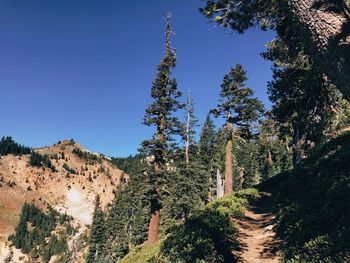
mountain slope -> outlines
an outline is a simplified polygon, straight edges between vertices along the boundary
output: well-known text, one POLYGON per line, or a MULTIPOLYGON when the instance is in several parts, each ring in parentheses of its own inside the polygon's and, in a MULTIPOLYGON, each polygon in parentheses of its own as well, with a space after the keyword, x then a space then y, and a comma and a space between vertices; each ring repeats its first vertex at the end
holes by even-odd
POLYGON ((35 162, 30 154, 19 156, 11 155, 1 156, 0 161, 0 257, 1 260, 1 245, 14 230, 18 221, 20 212, 22 207, 25 202, 33 203, 37 206, 45 210, 49 205, 59 212, 73 216, 74 224, 83 231, 91 222, 94 205, 94 201, 96 194, 100 194, 102 207, 105 207, 113 199, 115 187, 121 182, 127 180, 127 175, 110 163, 108 159, 102 155, 88 152, 80 145, 72 141, 63 141, 53 146, 32 150, 40 156, 48 156, 50 165, 46 165, 41 162, 35 162))

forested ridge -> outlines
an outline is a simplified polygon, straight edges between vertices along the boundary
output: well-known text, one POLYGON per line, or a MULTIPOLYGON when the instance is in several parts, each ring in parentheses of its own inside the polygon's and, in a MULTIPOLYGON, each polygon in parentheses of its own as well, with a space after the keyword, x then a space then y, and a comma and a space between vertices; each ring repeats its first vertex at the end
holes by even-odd
POLYGON ((28 147, 21 145, 17 143, 9 136, 5 137, 2 137, 0 143, 0 155, 6 155, 10 154, 17 155, 27 154, 31 153, 31 149, 28 147))
MULTIPOLYGON (((308 0, 302 1, 278 0, 258 1, 209 0, 198 11, 213 23, 242 34, 250 28, 258 26, 263 30, 275 30, 277 37, 266 45, 266 50, 261 56, 272 63, 273 77, 266 89, 273 107, 267 109, 254 93, 254 88, 247 85, 249 74, 237 60, 222 78, 222 84, 217 89, 218 99, 215 108, 209 109, 203 124, 196 117, 196 99, 191 93, 183 94, 173 73, 177 65, 176 49, 172 45, 171 14, 166 17, 164 51, 150 89, 151 101, 145 112, 142 123, 153 128, 153 136, 141 142, 138 155, 121 158, 112 158, 108 161, 124 171, 127 176, 114 190, 114 199, 104 210, 101 205, 100 196, 96 195, 92 223, 86 236, 85 261, 90 263, 127 262, 247 262, 253 257, 260 262, 350 262, 350 182, 349 151, 350 139, 349 70, 350 2, 341 0, 327 1, 308 0), (249 255, 251 247, 245 243, 257 237, 249 236, 255 229, 268 241, 249 255), (242 232, 242 227, 254 226, 252 232, 242 232), (330 21, 337 21, 332 30, 328 27, 330 21), (315 15, 325 19, 321 21, 310 18, 315 15)), ((52 233, 56 226, 65 224, 66 232, 74 232, 69 218, 50 209, 45 213, 34 206, 25 204, 15 234, 9 238, 15 246, 47 262, 56 254, 68 262, 69 245, 52 233), (28 223, 35 227, 33 232, 27 229, 28 223)), ((30 165, 55 169, 48 157, 16 143, 8 136, 0 142, 1 155, 11 154, 18 155, 31 153, 30 165)), ((76 149, 72 152, 87 161, 97 161, 96 155, 76 149)))

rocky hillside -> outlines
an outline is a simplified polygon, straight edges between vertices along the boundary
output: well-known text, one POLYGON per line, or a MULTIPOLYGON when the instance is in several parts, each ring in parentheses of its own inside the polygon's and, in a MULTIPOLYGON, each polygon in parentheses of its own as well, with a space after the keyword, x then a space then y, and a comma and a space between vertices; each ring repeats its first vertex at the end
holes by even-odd
POLYGON ((53 146, 35 149, 29 154, 19 156, 11 155, 1 156, 0 163, 0 244, 0 259, 1 257, 1 250, 9 235, 14 232, 14 229, 18 221, 20 212, 22 207, 25 202, 33 203, 37 206, 45 209, 49 206, 51 206, 60 213, 66 213, 72 216, 76 225, 83 230, 91 222, 95 197, 98 193, 101 198, 101 202, 104 207, 112 200, 115 187, 121 182, 127 180, 127 176, 124 173, 109 162, 108 158, 100 154, 89 152, 80 145, 71 140, 66 140, 58 143, 53 146))

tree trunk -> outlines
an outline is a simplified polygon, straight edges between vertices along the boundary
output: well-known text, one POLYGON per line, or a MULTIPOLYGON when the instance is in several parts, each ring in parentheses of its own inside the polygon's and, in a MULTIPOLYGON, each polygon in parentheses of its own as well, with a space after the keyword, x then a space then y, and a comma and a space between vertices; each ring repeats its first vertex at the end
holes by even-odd
POLYGON ((303 147, 304 149, 304 145, 305 139, 304 141, 303 136, 301 133, 299 125, 296 125, 294 133, 293 144, 293 167, 295 168, 299 166, 304 157, 304 152, 303 147))
POLYGON ((149 225, 148 238, 148 245, 152 245, 158 241, 159 228, 160 220, 160 213, 161 207, 160 203, 161 199, 160 186, 160 177, 164 175, 165 163, 165 151, 164 149, 165 137, 164 133, 166 121, 164 115, 160 113, 159 118, 159 123, 157 129, 156 139, 157 141, 155 153, 155 158, 153 163, 154 167, 154 170, 156 178, 156 187, 155 185, 156 196, 151 202, 151 217, 149 225))
POLYGON ((269 167, 272 167, 273 165, 273 163, 271 151, 272 150, 268 149, 267 160, 266 160, 269 167))
POLYGON ((224 191, 225 195, 233 193, 233 141, 231 135, 226 144, 225 161, 225 180, 224 191))
POLYGON ((217 185, 216 192, 217 198, 220 198, 224 196, 224 180, 222 180, 221 176, 220 171, 221 170, 217 169, 217 185))
POLYGON ((151 219, 149 224, 148 241, 148 245, 152 245, 158 241, 159 228, 160 218, 160 210, 156 210, 151 216, 151 219))
POLYGON ((255 183, 256 185, 260 184, 260 180, 261 182, 260 177, 260 176, 258 171, 256 171, 255 176, 255 183))
POLYGON ((244 167, 240 167, 239 170, 239 186, 240 188, 238 189, 243 189, 244 177, 244 167))
POLYGON ((289 7, 292 13, 292 17, 296 22, 295 32, 300 35, 300 39, 306 39, 305 43, 307 47, 307 52, 313 57, 318 56, 318 62, 324 68, 325 74, 329 77, 331 81, 337 85, 347 99, 350 99, 350 14, 349 9, 346 5, 343 0, 288 0, 289 7))

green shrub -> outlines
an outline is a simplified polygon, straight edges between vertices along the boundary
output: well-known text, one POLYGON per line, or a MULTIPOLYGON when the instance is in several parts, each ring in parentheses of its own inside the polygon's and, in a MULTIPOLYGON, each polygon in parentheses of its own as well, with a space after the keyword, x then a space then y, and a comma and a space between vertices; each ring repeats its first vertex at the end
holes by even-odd
POLYGON ((72 151, 72 153, 79 157, 79 158, 83 159, 87 161, 90 161, 92 164, 96 161, 101 161, 100 159, 97 155, 90 153, 86 151, 82 151, 82 150, 78 148, 74 148, 72 151))
POLYGON ((255 201, 260 197, 259 195, 259 191, 257 189, 253 188, 248 188, 241 190, 237 192, 234 194, 235 196, 240 198, 247 199, 249 201, 255 201))
POLYGON ((76 170, 70 167, 69 166, 67 163, 64 163, 62 167, 69 173, 74 174, 78 173, 76 171, 76 170))
POLYGON ((159 255, 160 251, 160 247, 162 240, 160 240, 155 244, 151 246, 148 246, 147 243, 144 244, 136 247, 125 257, 119 262, 122 263, 134 263, 145 262, 143 263, 152 262, 160 262, 169 263, 166 261, 160 261, 159 255))
POLYGON ((163 243, 161 247, 162 255, 170 261, 168 262, 232 262, 232 255, 231 251, 238 247, 237 235, 236 230, 230 217, 225 213, 211 209, 206 209, 187 221, 185 224, 174 227, 171 231, 169 235, 163 243))
POLYGON ((208 204, 207 203, 206 209, 208 210, 215 211, 220 213, 224 216, 240 217, 244 216, 245 211, 247 206, 248 206, 248 200, 246 199, 237 197, 233 195, 227 195, 212 202, 208 204))
POLYGON ((275 188, 276 204, 277 234, 285 241, 284 256, 286 262, 350 262, 350 226, 349 222, 350 214, 350 134, 345 134, 332 140, 316 150, 310 158, 306 160, 300 169, 282 174, 271 180, 266 186, 275 188))
POLYGON ((29 162, 31 166, 38 167, 46 167, 51 169, 53 173, 54 172, 58 172, 57 171, 55 167, 51 162, 49 157, 47 154, 41 155, 41 154, 34 151, 32 151, 30 156, 30 160, 29 162))
POLYGON ((237 232, 233 223, 232 217, 238 218, 243 217, 249 204, 248 199, 256 199, 258 195, 257 190, 250 189, 241 191, 237 194, 224 196, 206 205, 205 208, 193 216, 183 224, 175 226, 169 231, 168 235, 161 246, 161 251, 160 255, 162 260, 166 259, 170 262, 196 262, 200 263, 209 262, 233 262, 232 251, 239 247, 237 236, 237 232))

